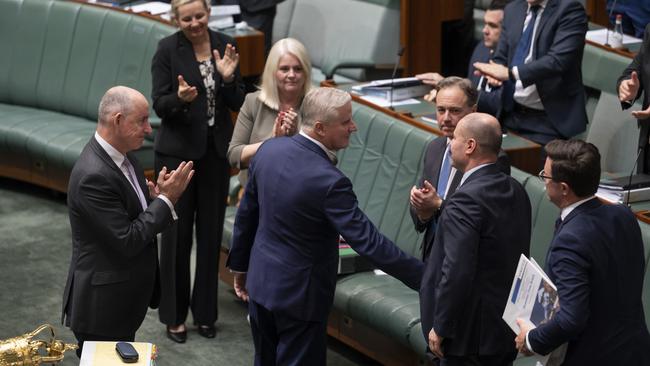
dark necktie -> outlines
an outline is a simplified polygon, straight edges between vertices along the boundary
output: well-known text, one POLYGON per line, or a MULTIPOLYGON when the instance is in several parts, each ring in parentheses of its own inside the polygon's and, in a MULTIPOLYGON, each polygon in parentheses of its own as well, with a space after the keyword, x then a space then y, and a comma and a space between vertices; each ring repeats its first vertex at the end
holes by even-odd
POLYGON ((562 222, 562 218, 560 217, 558 217, 555 222, 554 236, 556 235, 559 228, 562 222))
POLYGON ((538 12, 540 7, 539 5, 535 5, 530 7, 531 18, 523 32, 521 37, 517 45, 510 67, 518 66, 523 65, 527 55, 530 53, 530 49, 532 44, 533 36, 533 32, 538 12))

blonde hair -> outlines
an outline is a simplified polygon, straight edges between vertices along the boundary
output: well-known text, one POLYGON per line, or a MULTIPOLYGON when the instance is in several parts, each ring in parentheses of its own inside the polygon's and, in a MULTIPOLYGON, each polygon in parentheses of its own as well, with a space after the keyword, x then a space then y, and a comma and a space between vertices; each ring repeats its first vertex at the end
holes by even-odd
POLYGON ((209 0, 171 0, 171 5, 172 19, 175 24, 178 25, 178 8, 184 5, 198 1, 204 2, 203 3, 203 4, 206 10, 209 10, 210 8, 209 4, 209 0))
POLYGON ((279 97, 277 80, 275 75, 278 68, 279 62, 282 56, 289 54, 297 58, 302 67, 304 76, 304 83, 302 93, 304 97, 311 89, 311 62, 308 54, 303 44, 297 40, 292 38, 285 38, 276 42, 271 49, 267 58, 262 76, 261 89, 259 100, 272 109, 278 110, 280 102, 279 97))
POLYGON ((310 90, 305 96, 302 105, 302 126, 308 129, 313 129, 316 120, 326 124, 331 122, 339 116, 339 109, 351 102, 351 97, 349 93, 339 89, 327 87, 321 87, 310 90))

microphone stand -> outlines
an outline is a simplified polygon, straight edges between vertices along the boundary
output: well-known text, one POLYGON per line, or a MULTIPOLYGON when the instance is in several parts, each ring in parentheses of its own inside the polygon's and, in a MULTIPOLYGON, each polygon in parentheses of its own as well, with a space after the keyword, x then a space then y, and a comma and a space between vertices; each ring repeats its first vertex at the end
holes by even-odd
POLYGON ((394 81, 399 63, 400 65, 401 58, 405 50, 405 47, 401 46, 399 50, 398 50, 396 62, 392 73, 390 87, 389 94, 390 92, 389 99, 389 110, 394 111, 393 103, 394 85, 394 81))

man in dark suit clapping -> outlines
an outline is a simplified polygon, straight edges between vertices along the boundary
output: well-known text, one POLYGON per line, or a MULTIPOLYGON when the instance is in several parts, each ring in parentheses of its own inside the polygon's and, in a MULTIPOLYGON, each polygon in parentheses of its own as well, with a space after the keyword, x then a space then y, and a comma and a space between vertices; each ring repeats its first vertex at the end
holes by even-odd
POLYGON ((332 305, 336 283, 339 233, 360 254, 369 257, 378 267, 401 280, 411 288, 418 289, 422 273, 422 262, 406 254, 380 233, 360 209, 350 181, 335 165, 336 157, 335 152, 346 147, 356 127, 352 119, 351 97, 348 93, 332 88, 317 88, 305 95, 302 106, 302 130, 294 136, 270 139, 262 144, 249 166, 249 180, 236 217, 232 246, 227 264, 235 274, 234 283, 237 296, 249 301, 250 320, 255 346, 255 365, 326 365, 326 332, 327 318, 332 305))
POLYGON ((108 90, 100 101, 96 133, 84 148, 71 173, 68 189, 68 203, 73 247, 68 276, 63 298, 62 316, 79 342, 78 356, 85 341, 132 341, 145 316, 148 306, 156 307, 159 301, 158 266, 156 236, 175 219, 174 205, 193 176, 192 162, 182 163, 175 171, 167 172, 165 168, 160 172, 157 184, 145 181, 143 171, 134 155, 129 152, 141 147, 144 137, 152 131, 148 120, 149 110, 147 100, 141 93, 126 87, 118 86, 108 90))

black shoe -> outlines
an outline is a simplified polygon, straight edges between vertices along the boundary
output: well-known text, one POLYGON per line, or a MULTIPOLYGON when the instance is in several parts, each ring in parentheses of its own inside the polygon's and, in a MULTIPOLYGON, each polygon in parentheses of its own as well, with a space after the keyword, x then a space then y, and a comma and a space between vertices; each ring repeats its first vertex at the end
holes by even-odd
POLYGON ((177 343, 185 343, 187 339, 187 332, 186 330, 179 332, 173 332, 168 329, 170 328, 167 328, 166 333, 167 337, 173 341, 177 343))
POLYGON ((216 335, 216 327, 213 325, 199 325, 198 328, 198 333, 202 336, 206 338, 214 338, 216 335))

